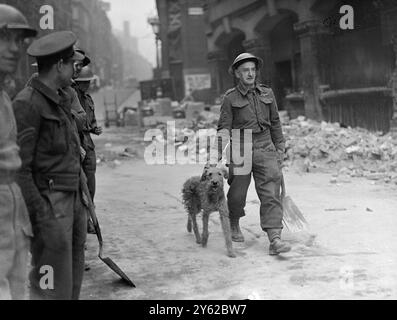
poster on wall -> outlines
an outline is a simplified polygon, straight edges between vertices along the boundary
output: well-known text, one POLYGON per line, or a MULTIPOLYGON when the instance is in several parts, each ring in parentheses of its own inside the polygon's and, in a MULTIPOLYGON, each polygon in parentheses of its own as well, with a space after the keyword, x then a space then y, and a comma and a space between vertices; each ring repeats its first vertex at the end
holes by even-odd
POLYGON ((207 89, 211 88, 211 76, 208 72, 208 74, 194 74, 186 75, 184 76, 185 82, 185 94, 186 96, 191 95, 194 91, 198 90, 207 89))

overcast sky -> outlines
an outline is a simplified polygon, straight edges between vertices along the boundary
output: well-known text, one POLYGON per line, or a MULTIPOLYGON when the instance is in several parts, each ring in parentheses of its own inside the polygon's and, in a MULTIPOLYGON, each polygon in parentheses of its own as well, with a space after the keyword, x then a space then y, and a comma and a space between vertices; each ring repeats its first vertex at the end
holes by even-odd
POLYGON ((154 65, 156 64, 155 41, 154 35, 151 27, 147 22, 147 18, 150 16, 157 15, 155 0, 106 0, 111 4, 111 9, 108 15, 111 21, 113 28, 119 30, 123 30, 123 21, 127 20, 130 21, 130 27, 131 35, 138 38, 138 42, 139 50, 144 57, 145 57, 154 65))

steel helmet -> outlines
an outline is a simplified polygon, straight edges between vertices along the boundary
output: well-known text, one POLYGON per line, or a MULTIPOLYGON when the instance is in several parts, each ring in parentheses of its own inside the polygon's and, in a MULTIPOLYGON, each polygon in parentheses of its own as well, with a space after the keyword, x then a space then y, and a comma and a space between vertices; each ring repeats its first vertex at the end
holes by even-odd
POLYGON ((0 29, 2 28, 18 30, 23 30, 26 37, 34 37, 37 35, 37 31, 29 25, 27 20, 25 16, 17 9, 9 5, 4 4, 0 4, 0 29))
POLYGON ((81 82, 86 81, 90 81, 94 79, 95 79, 95 77, 93 73, 89 67, 88 66, 84 66, 86 67, 83 67, 81 73, 80 71, 79 77, 74 80, 74 81, 78 82, 79 81, 81 82))
POLYGON ((243 53, 242 53, 237 56, 232 64, 229 68, 229 73, 232 75, 234 75, 234 71, 243 63, 249 61, 253 61, 256 65, 258 70, 259 69, 260 69, 263 64, 263 60, 260 58, 250 53, 245 53, 247 52, 243 53))
POLYGON ((86 55, 85 51, 79 48, 75 48, 75 52, 76 51, 80 53, 84 56, 84 59, 82 61, 84 67, 91 63, 91 59, 86 55))

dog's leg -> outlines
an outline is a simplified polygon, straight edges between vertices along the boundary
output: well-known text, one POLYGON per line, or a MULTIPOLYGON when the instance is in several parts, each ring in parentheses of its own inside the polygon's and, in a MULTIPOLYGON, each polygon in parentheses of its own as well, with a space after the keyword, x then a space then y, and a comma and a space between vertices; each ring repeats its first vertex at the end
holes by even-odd
POLYGON ((196 242, 198 244, 200 244, 202 240, 199 232, 197 223, 196 218, 196 213, 193 213, 189 214, 189 215, 192 222, 194 234, 195 234, 196 242))
POLYGON ((221 224, 225 240, 227 251, 227 255, 230 257, 236 257, 235 253, 234 253, 232 245, 231 232, 230 224, 229 213, 226 203, 227 202, 223 202, 220 207, 219 210, 221 224))
POLYGON ((209 216, 209 212, 204 211, 203 214, 203 224, 202 241, 202 246, 205 247, 207 246, 208 237, 209 235, 208 228, 209 216))

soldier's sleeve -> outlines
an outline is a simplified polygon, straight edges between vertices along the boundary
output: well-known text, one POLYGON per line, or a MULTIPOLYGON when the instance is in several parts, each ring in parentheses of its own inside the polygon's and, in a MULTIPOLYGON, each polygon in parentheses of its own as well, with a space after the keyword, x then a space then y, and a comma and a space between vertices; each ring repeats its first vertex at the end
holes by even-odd
POLYGON ((75 117, 75 119, 77 126, 78 131, 81 132, 84 130, 87 130, 88 125, 87 122, 87 116, 85 111, 81 105, 77 93, 74 89, 70 88, 70 90, 68 90, 68 94, 70 94, 71 102, 71 108, 72 112, 75 117))
POLYGON ((90 102, 91 102, 93 106, 92 119, 90 126, 90 132, 95 133, 95 129, 98 127, 95 113, 95 105, 91 96, 89 96, 90 102))
POLYGON ((22 165, 17 175, 17 183, 19 184, 31 218, 34 223, 35 216, 39 213, 45 212, 48 208, 46 201, 41 196, 34 182, 34 179, 32 173, 32 168, 34 156, 38 139, 38 133, 40 129, 41 116, 37 110, 29 102, 18 100, 13 101, 13 107, 17 125, 18 134, 17 139, 20 150, 20 156, 22 161, 22 165))
POLYGON ((230 141, 230 134, 232 127, 232 123, 233 117, 231 103, 226 94, 223 99, 220 112, 220 116, 218 122, 217 134, 214 143, 210 149, 210 155, 209 160, 210 164, 217 164, 222 158, 222 153, 225 148, 230 141))
POLYGON ((273 99, 273 103, 271 104, 270 113, 270 119, 271 125, 270 129, 271 135, 272 140, 277 150, 284 152, 285 150, 285 141, 284 136, 282 131, 282 127, 279 115, 278 108, 275 96, 272 90, 270 88, 270 94, 273 99))

